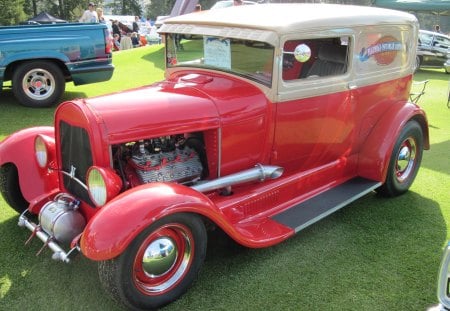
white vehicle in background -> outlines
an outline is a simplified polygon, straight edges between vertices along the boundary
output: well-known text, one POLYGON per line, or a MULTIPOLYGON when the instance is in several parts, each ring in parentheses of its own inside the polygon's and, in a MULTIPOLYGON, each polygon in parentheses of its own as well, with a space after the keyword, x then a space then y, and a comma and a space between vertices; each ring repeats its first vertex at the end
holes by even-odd
MULTIPOLYGON (((217 1, 211 8, 211 10, 224 8, 233 6, 233 0, 225 0, 223 1, 217 1)), ((253 5, 258 3, 254 1, 253 1, 243 1, 243 4, 246 5, 253 5)))
POLYGON ((419 69, 420 67, 427 68, 445 68, 446 73, 450 73, 450 37, 444 34, 425 30, 419 30, 419 39, 417 51, 416 62, 416 69, 419 69))

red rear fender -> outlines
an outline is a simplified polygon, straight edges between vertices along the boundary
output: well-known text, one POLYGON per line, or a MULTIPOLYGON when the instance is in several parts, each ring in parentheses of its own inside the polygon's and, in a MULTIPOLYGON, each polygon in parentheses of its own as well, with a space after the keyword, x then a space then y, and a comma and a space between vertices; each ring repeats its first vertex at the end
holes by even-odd
POLYGON ((358 169, 358 175, 370 179, 384 182, 389 164, 390 157, 397 138, 404 125, 410 120, 414 119, 421 125, 424 135, 424 148, 429 150, 429 137, 427 121, 424 111, 416 105, 407 102, 405 105, 393 105, 392 108, 386 111, 382 119, 374 126, 366 140, 359 156, 358 169))

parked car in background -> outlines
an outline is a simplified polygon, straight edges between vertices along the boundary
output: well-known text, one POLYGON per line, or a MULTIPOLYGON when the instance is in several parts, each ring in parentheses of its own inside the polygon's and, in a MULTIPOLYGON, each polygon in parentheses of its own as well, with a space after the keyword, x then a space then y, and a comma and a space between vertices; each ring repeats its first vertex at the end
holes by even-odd
POLYGON ((446 73, 450 73, 450 69, 448 65, 450 61, 450 37, 446 35, 440 33, 429 31, 423 30, 419 30, 419 37, 416 60, 416 69, 419 69, 420 67, 439 68, 445 68, 446 73), (443 64, 447 63, 447 65, 443 64))
POLYGON ((183 15, 167 19, 159 30, 165 41, 165 80, 143 87, 107 95, 66 101, 55 110, 54 126, 29 128, 14 133, 0 142, 0 191, 7 203, 20 214, 18 223, 52 250, 54 259, 69 263, 77 252, 98 263, 99 276, 106 291, 129 310, 157 309, 180 297, 196 279, 205 259, 208 230, 221 230, 242 246, 257 248, 274 246, 361 197, 376 192, 389 198, 409 191, 419 169, 424 149, 429 149, 428 121, 424 110, 408 100, 413 75, 418 29, 417 19, 409 13, 370 7, 318 4, 262 4, 254 6, 247 5, 183 15), (196 36, 183 42, 184 49, 177 49, 178 37, 196 36))
POLYGON ((450 74, 450 57, 444 64, 444 68, 447 74, 450 74))
POLYGON ((13 93, 21 105, 29 107, 47 107, 58 103, 65 90, 65 83, 71 81, 76 85, 105 81, 109 80, 113 76, 114 67, 112 63, 112 42, 109 31, 106 25, 101 23, 92 24, 78 23, 62 23, 58 24, 26 25, 0 27, 0 91, 5 81, 11 81, 13 93))

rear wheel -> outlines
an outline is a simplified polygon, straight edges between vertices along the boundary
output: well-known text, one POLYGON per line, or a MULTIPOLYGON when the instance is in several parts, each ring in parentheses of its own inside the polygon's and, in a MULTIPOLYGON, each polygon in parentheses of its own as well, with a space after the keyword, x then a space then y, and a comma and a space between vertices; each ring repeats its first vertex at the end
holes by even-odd
POLYGON ((65 78, 60 68, 54 63, 42 61, 32 61, 20 65, 14 72, 12 82, 13 93, 21 104, 28 107, 48 107, 58 102, 65 90, 65 78))
POLYGON ((20 189, 17 168, 12 164, 6 164, 0 168, 0 192, 7 204, 8 204, 16 211, 20 214, 28 208, 29 203, 24 198, 20 189))
POLYGON ((155 222, 135 238, 125 251, 117 258, 99 263, 99 276, 104 287, 113 297, 117 301, 131 309, 144 310, 159 308, 179 298, 195 280, 202 265, 206 254, 207 236, 204 224, 198 216, 187 214, 174 214, 155 222))
POLYGON ((423 132, 421 126, 415 121, 409 121, 402 130, 397 140, 392 153, 385 183, 381 187, 377 189, 378 193, 385 196, 396 196, 405 193, 409 188, 413 182, 417 174, 421 162, 423 150, 423 132))

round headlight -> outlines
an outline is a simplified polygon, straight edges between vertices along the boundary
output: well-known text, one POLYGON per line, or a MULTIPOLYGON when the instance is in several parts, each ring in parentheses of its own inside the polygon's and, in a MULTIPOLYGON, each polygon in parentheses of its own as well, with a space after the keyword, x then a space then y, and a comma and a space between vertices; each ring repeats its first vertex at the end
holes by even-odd
POLYGON ((48 153, 47 146, 42 136, 38 135, 35 139, 35 154, 38 165, 42 168, 46 168, 48 161, 48 153))
POLYGON ((119 176, 111 169, 92 166, 87 173, 86 181, 89 195, 93 203, 97 206, 101 206, 105 205, 108 201, 117 195, 120 191, 122 187, 122 182, 119 176))
POLYGON ((94 204, 98 206, 102 206, 106 203, 107 197, 106 183, 100 171, 93 167, 89 172, 87 178, 87 184, 89 191, 90 196, 94 204))

